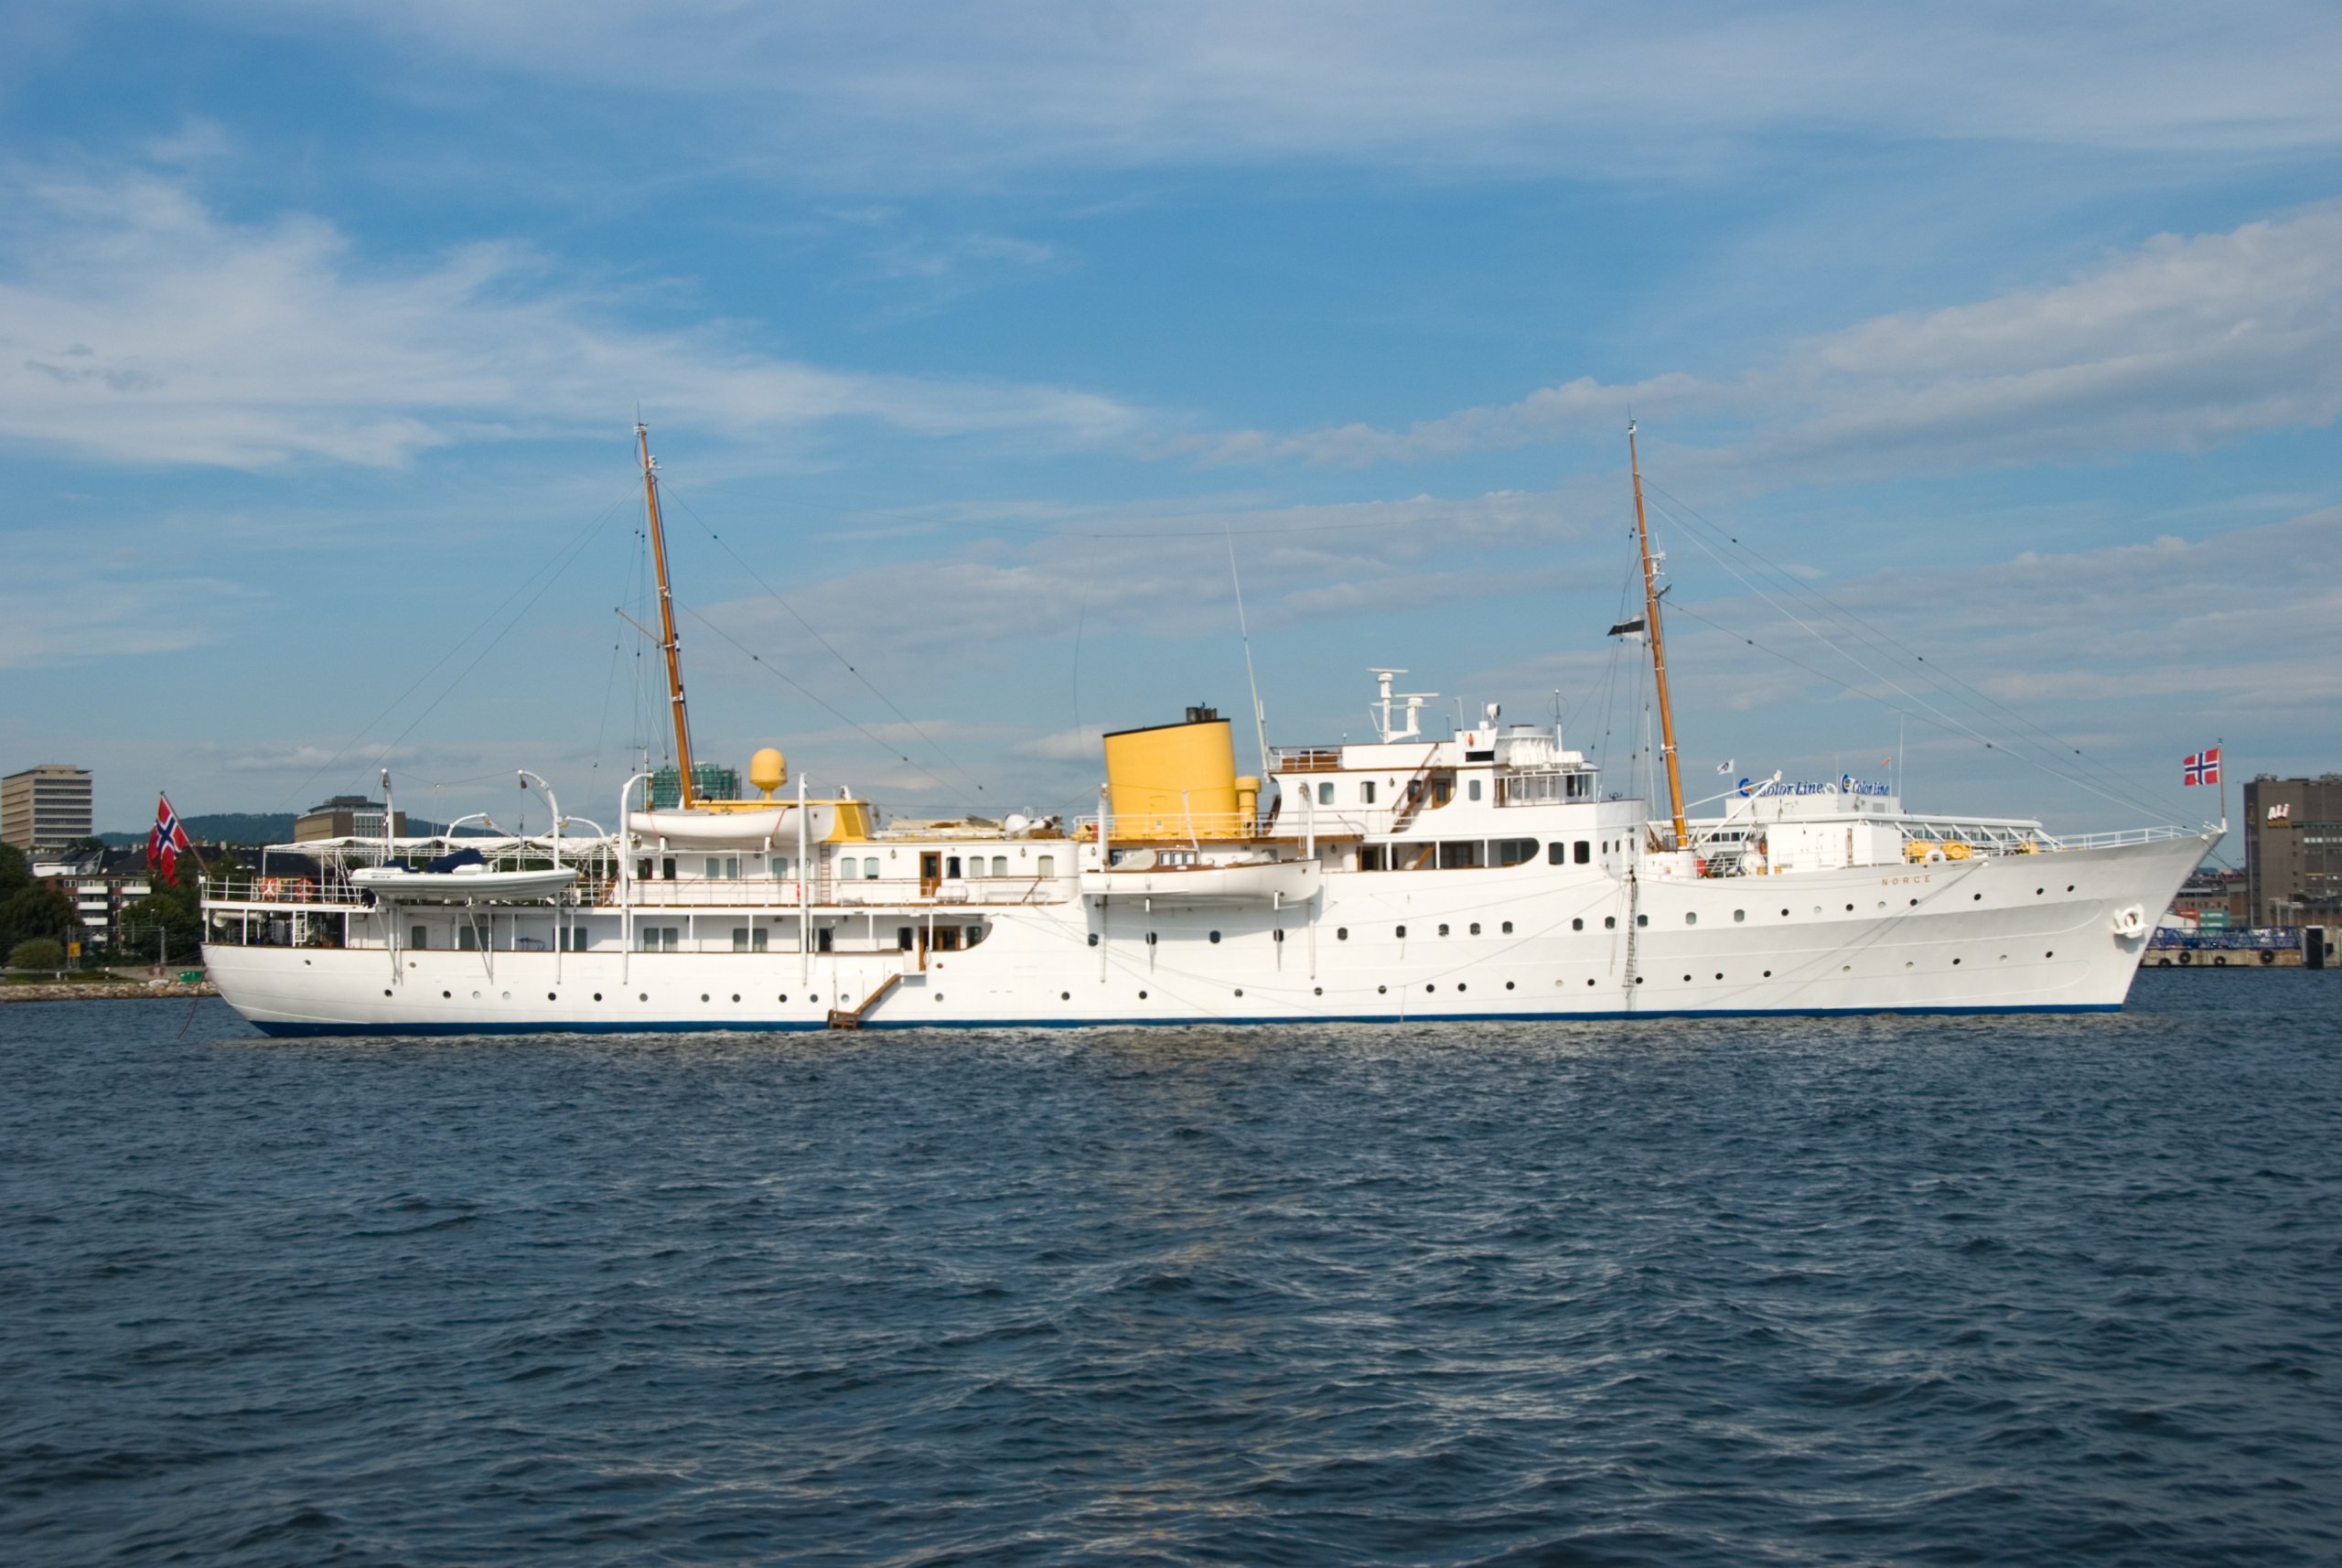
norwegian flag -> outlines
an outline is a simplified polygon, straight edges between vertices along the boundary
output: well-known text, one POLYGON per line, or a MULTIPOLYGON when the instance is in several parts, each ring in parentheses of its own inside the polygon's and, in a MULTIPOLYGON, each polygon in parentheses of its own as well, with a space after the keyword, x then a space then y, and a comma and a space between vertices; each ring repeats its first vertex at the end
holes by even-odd
POLYGON ((2215 747, 2197 754, 2191 754, 2185 757, 2183 765, 2183 784, 2186 787, 2220 784, 2220 749, 2215 747))
POLYGON ((192 850, 191 842, 166 796, 160 796, 156 822, 150 834, 145 863, 149 868, 160 866, 167 879, 176 884, 177 857, 181 852, 192 850))

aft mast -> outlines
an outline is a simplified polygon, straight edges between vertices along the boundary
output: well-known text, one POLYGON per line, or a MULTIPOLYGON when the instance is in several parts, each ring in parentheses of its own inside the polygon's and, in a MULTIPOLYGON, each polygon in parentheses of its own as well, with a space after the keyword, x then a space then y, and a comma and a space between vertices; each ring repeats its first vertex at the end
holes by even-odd
POLYGON ((1636 425, 1630 419, 1628 435, 1638 536, 1646 595, 1646 621, 1652 658, 1675 847, 1681 849, 1688 840, 1660 623, 1660 596, 1649 539, 1636 442, 1636 425))
POLYGON ((659 594, 661 623, 680 775, 679 805, 687 811, 696 804, 693 763, 684 693, 680 669, 679 644, 675 628, 656 477, 656 462, 648 450, 647 425, 639 422, 636 429, 643 476, 651 546, 659 594))

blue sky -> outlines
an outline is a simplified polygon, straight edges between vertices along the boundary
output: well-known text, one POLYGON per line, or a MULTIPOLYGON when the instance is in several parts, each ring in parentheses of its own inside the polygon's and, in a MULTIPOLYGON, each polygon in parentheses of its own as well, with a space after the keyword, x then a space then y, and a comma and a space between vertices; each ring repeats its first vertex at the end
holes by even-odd
POLYGON ((2342 510, 2335 424, 2342 401, 2342 14, 2316 5, 2025 7, 1350 5, 11 5, 0 76, 0 455, 9 495, 0 597, 0 762, 94 766, 102 826, 138 827, 159 787, 184 811, 295 809, 393 768, 409 804, 513 813, 512 766, 549 774, 573 810, 606 815, 635 741, 662 744, 617 605, 639 605, 637 404, 662 458, 700 750, 734 762, 771 741, 809 774, 910 812, 1081 809, 1098 778, 1094 732, 1246 701, 1227 555, 1239 558, 1273 745, 1362 736, 1370 665, 1524 719, 1562 707, 1572 737, 1628 774, 1638 699, 1605 639, 1628 560, 1624 424, 1637 416, 1670 571, 1681 742, 1691 775, 1873 768, 1902 734, 1914 802, 2113 826, 2211 814, 2175 787, 2179 754, 2218 736, 2243 772, 2342 766, 2342 510))

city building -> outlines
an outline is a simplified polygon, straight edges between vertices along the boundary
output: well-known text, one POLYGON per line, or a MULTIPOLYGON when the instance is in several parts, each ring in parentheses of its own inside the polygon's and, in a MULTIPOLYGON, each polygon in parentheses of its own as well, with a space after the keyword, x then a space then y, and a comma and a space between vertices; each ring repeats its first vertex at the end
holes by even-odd
MULTIPOLYGON (((698 763, 693 768, 693 793, 701 800, 726 800, 739 799, 739 776, 736 768, 711 763, 698 763)), ((681 803, 681 768, 671 764, 654 770, 650 780, 650 800, 653 810, 673 810, 681 803)))
POLYGON ((2240 870, 2225 870, 2205 867, 2193 874, 2173 900, 2172 913, 2183 922, 2205 929, 2242 929, 2250 924, 2251 905, 2247 873, 2240 870))
MULTIPOLYGON (((359 796, 335 796, 295 819, 293 838, 297 843, 355 837, 381 837, 384 833, 384 803, 359 796)), ((406 812, 397 812, 393 836, 403 836, 407 830, 406 812)))
POLYGON ((2342 774, 2330 773, 2316 779, 2258 777, 2245 784, 2243 823, 2251 923, 2257 927, 2334 926, 2342 922, 2342 774))
POLYGON ((67 765, 39 765, 0 779, 0 839, 27 852, 60 848, 93 835, 93 779, 90 770, 67 765))
POLYGON ((124 939, 123 916, 126 907, 152 892, 151 877, 144 867, 144 847, 127 850, 89 853, 69 859, 34 860, 29 870, 36 879, 59 889, 73 903, 81 931, 72 940, 99 951, 119 946, 124 939))

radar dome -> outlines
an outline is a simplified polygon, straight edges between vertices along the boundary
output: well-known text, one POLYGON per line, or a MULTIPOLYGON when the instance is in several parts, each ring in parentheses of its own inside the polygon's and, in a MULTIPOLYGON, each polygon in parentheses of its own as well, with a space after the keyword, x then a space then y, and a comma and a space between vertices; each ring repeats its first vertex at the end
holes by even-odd
POLYGON ((787 781, 787 770, 783 755, 778 748, 767 747, 757 750, 752 757, 749 768, 749 781, 768 800, 773 791, 787 781))

